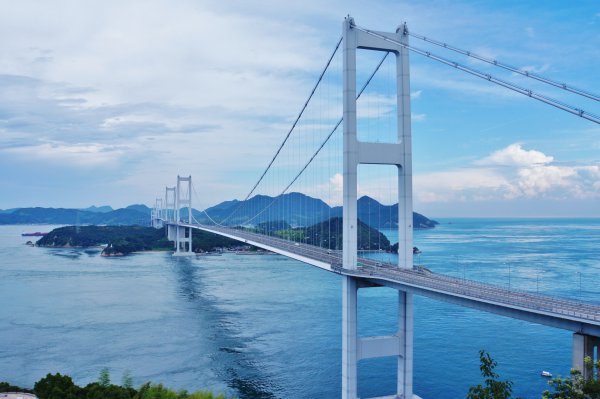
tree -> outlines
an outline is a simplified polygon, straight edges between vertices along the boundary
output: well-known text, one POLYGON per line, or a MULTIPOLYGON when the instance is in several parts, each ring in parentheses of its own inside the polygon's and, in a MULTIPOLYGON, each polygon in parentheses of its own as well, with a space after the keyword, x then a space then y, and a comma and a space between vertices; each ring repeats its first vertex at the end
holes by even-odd
POLYGON ((79 399, 130 399, 134 398, 137 392, 131 388, 127 388, 115 385, 104 386, 97 382, 89 384, 83 388, 79 399))
POLYGON ((553 388, 554 392, 544 391, 543 395, 543 399, 600 399, 600 359, 595 362, 589 357, 584 357, 584 366, 587 372, 587 377, 584 377, 581 371, 576 369, 571 369, 570 377, 564 378, 558 377, 549 381, 549 385, 553 388))
POLYGON ((490 355, 483 350, 479 350, 480 364, 480 370, 485 383, 484 387, 480 384, 469 388, 467 399, 507 399, 511 398, 512 392, 512 387, 513 383, 510 381, 498 381, 499 375, 494 370, 497 365, 496 361, 492 359, 490 355))
POLYGON ((186 390, 178 391, 164 387, 162 384, 153 384, 149 382, 141 386, 135 399, 226 399, 226 397, 222 394, 215 396, 211 391, 197 391, 189 394, 186 390))
POLYGON ((32 392, 34 391, 16 386, 15 386, 7 382, 0 382, 0 392, 19 392, 34 393, 32 392))
POLYGON ((79 387, 75 385, 70 376, 58 374, 48 374, 43 378, 34 384, 34 393, 41 399, 77 399, 80 389, 79 387))
POLYGON ((125 388, 132 388, 133 386, 133 379, 129 370, 125 370, 123 373, 122 378, 122 382, 121 386, 125 388))
POLYGON ((105 367, 100 372, 98 382, 100 386, 107 387, 110 385, 110 374, 109 369, 105 367))

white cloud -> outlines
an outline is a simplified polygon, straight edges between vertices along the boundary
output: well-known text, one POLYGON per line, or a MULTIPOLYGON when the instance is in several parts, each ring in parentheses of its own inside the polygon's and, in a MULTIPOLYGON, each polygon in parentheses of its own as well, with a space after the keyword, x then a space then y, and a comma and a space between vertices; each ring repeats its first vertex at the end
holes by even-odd
POLYGON ((62 142, 55 142, 53 141, 29 146, 22 146, 4 149, 3 152, 22 156, 30 160, 50 160, 65 164, 67 166, 74 164, 78 166, 95 167, 104 164, 109 164, 114 163, 117 159, 125 154, 130 148, 123 146, 108 145, 99 143, 80 143, 70 144, 62 142))
POLYGON ((476 164, 483 165, 523 166, 526 166, 540 164, 546 164, 551 162, 555 159, 551 156, 548 156, 539 151, 533 150, 524 150, 521 144, 515 143, 503 149, 496 151, 489 156, 477 161, 476 164))
POLYGON ((418 122, 422 122, 426 120, 426 114, 423 113, 417 114, 412 113, 411 116, 412 121, 418 122))
POLYGON ((572 178, 576 176, 577 172, 574 168, 570 168, 547 165, 533 165, 529 167, 522 168, 517 171, 518 179, 516 180, 523 195, 527 197, 534 197, 554 189, 560 188, 569 189, 573 184, 572 178))
POLYGON ((547 155, 540 151, 523 149, 521 144, 515 143, 497 151, 482 159, 476 161, 469 167, 447 171, 418 175, 414 177, 415 193, 417 199, 424 203, 437 202, 466 201, 513 200, 520 198, 547 198, 559 200, 600 198, 600 165, 568 166, 554 164, 554 157, 547 155))
MULTIPOLYGON (((535 73, 542 73, 550 69, 550 64, 544 64, 540 66, 530 65, 529 65, 521 67, 520 69, 522 72, 535 73)), ((515 75, 517 74, 512 74, 515 75)))

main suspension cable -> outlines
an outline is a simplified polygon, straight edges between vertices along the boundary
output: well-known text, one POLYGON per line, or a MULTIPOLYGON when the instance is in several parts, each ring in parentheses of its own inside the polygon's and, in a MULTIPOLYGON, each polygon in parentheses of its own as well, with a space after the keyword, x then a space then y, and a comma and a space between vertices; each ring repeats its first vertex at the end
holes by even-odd
MULTIPOLYGON (((206 211, 206 209, 203 209, 202 212, 203 213, 207 216, 208 219, 216 225, 218 226, 222 226, 222 225, 214 220, 206 211)), ((198 201, 199 202, 200 202, 200 198, 195 189, 195 187, 193 183, 192 184, 192 189, 195 196, 198 201)), ((193 211, 192 214, 192 219, 196 221, 197 224, 201 224, 193 215, 193 211)))
MULTIPOLYGON (((279 198, 286 193, 308 167, 324 147, 339 127, 343 121, 343 117, 341 117, 330 132, 310 158, 285 188, 281 192, 278 196, 274 197, 269 204, 253 217, 245 222, 247 224, 254 220, 274 204, 279 198)), ((358 100, 372 80, 389 54, 389 52, 386 52, 378 64, 357 95, 356 100, 358 100)))
POLYGON ((600 116, 588 112, 559 101, 550 97, 536 93, 529 89, 526 89, 506 81, 456 62, 434 54, 430 52, 401 42, 387 37, 376 32, 353 25, 354 28, 381 39, 390 42, 407 49, 462 71, 486 80, 537 100, 593 122, 600 125, 600 116))
POLYGON ((249 199, 268 172, 282 150, 303 114, 312 98, 330 65, 342 42, 343 38, 340 38, 337 43, 318 79, 306 101, 287 134, 258 180, 246 196, 243 201, 240 201, 240 205, 234 209, 234 211, 221 222, 224 223, 236 213, 239 208, 245 201, 249 199))
POLYGON ((576 88, 565 83, 561 83, 541 75, 518 68, 494 59, 488 58, 470 51, 465 50, 437 40, 415 33, 409 31, 408 35, 424 41, 450 50, 493 65, 510 71, 539 81, 588 98, 596 101, 600 101, 600 95, 595 94, 585 90, 576 88))

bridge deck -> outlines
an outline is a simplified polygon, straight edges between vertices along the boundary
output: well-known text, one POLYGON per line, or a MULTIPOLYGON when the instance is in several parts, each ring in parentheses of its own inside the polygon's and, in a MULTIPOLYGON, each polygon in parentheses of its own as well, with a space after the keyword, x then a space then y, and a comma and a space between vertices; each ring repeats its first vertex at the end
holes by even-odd
POLYGON ((432 272, 424 268, 400 268, 396 265, 365 258, 358 257, 358 270, 344 269, 342 263, 342 251, 330 250, 305 244, 291 242, 283 239, 231 228, 194 224, 181 223, 178 225, 214 233, 281 254, 341 275, 347 275, 363 279, 365 283, 390 287, 502 315, 596 336, 600 336, 600 305, 568 299, 504 288, 471 280, 452 277, 432 272))

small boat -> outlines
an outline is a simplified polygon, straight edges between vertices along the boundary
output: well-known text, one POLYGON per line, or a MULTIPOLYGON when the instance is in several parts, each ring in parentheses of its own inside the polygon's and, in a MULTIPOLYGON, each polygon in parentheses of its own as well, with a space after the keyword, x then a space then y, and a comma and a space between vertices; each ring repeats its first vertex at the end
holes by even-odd
POLYGON ((541 376, 544 377, 548 378, 552 378, 552 373, 548 372, 550 371, 543 371, 541 372, 541 376))
POLYGON ((26 237, 28 236, 39 237, 47 235, 49 233, 35 232, 33 233, 22 233, 21 236, 26 237))

